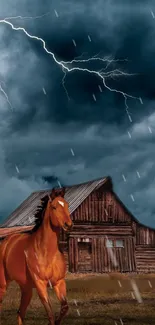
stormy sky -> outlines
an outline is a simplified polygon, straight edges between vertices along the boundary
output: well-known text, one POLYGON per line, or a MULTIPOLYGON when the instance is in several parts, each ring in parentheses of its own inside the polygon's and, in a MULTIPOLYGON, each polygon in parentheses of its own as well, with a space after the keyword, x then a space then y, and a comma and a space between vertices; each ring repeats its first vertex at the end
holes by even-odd
POLYGON ((129 209, 142 223, 155 227, 155 45, 155 6, 153 1, 105 0, 88 1, 84 0, 52 0, 23 0, 22 5, 20 0, 1 0, 0 9, 0 117, 0 208, 1 222, 33 191, 52 187, 56 185, 58 179, 62 185, 74 184, 109 175, 113 178, 114 189, 124 203, 129 209), (15 26, 25 28, 28 33, 43 39, 48 50, 53 53, 54 57, 45 52, 42 41, 29 38, 23 31, 16 31, 3 21, 4 17, 15 26), (65 63, 66 70, 62 67, 62 61, 69 63, 65 63), (9 18, 16 16, 26 17, 13 19, 9 18), (77 68, 71 72, 65 73, 73 68, 77 68), (91 60, 87 62, 89 58, 101 58, 91 60), (94 70, 98 73, 89 73, 94 70), (123 93, 127 94, 125 99, 123 93))

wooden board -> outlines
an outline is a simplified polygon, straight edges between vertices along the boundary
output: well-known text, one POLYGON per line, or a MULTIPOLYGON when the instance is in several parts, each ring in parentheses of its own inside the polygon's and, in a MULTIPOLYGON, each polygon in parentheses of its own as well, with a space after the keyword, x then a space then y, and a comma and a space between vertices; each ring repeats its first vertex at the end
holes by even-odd
POLYGON ((78 245, 78 267, 77 265, 78 272, 82 272, 87 271, 87 272, 92 271, 92 249, 90 241, 89 243, 83 242, 79 242, 78 245))

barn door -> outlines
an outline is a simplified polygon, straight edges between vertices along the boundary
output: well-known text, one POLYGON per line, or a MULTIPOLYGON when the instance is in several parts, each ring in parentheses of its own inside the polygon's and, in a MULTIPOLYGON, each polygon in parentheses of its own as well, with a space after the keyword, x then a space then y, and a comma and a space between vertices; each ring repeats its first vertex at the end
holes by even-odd
POLYGON ((78 242, 78 272, 88 272, 92 271, 92 262, 91 264, 92 256, 92 246, 91 242, 78 242))

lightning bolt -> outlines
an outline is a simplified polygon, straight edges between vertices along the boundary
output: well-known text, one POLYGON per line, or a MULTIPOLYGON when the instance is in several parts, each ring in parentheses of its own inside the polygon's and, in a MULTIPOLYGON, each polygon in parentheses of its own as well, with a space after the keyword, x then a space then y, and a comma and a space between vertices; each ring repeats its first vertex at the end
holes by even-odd
MULTIPOLYGON (((21 27, 16 27, 9 21, 5 18, 0 20, 1 25, 2 24, 8 25, 15 31, 21 31, 27 36, 31 39, 39 41, 42 45, 42 46, 46 53, 50 55, 53 59, 56 64, 61 67, 62 71, 64 72, 64 76, 62 82, 62 84, 66 92, 66 89, 64 85, 66 74, 69 73, 76 71, 85 72, 92 74, 100 78, 103 83, 104 87, 110 91, 110 92, 114 92, 120 94, 124 97, 125 105, 126 112, 129 118, 130 122, 132 122, 131 116, 130 115, 128 111, 129 108, 127 104, 127 100, 128 98, 140 100, 141 99, 126 93, 121 90, 119 90, 109 87, 106 82, 106 78, 110 77, 119 76, 124 76, 133 75, 131 74, 127 74, 117 69, 104 73, 103 70, 101 71, 92 70, 87 68, 82 68, 78 66, 72 66, 73 63, 79 64, 80 63, 85 63, 94 61, 98 61, 107 62, 108 65, 114 62, 114 60, 110 60, 103 58, 105 59, 98 57, 94 57, 87 59, 83 60, 79 60, 75 59, 71 61, 60 61, 56 58, 55 54, 47 49, 45 41, 41 38, 37 36, 30 34, 25 28, 21 27)), ((67 92, 66 93, 68 98, 70 97, 69 96, 67 92)), ((7 99, 8 100, 7 96, 5 95, 7 99)), ((116 59, 115 62, 118 61, 116 59)))
MULTIPOLYGON (((99 57, 96 55, 91 58, 85 59, 74 59, 70 61, 60 61, 64 64, 80 63, 83 63, 90 62, 90 60, 93 61, 98 61, 107 62, 107 64, 111 64, 113 62, 117 62, 128 61, 128 59, 121 59, 123 60, 118 59, 114 60, 116 59, 111 59, 111 60, 107 58, 103 58, 99 57)), ((83 52, 82 56, 84 54, 83 52)))
POLYGON ((62 79, 62 85, 64 89, 67 96, 69 102, 70 98, 68 92, 65 85, 65 81, 66 75, 67 75, 65 70, 62 68, 62 70, 64 73, 64 75, 62 79))
POLYGON ((3 90, 2 83, 5 83, 1 81, 0 86, 0 90, 3 94, 7 101, 9 105, 11 110, 13 111, 13 108, 8 96, 4 89, 3 90))
POLYGON ((26 20, 31 20, 32 19, 33 20, 42 18, 51 14, 50 10, 49 12, 46 13, 38 16, 19 16, 21 15, 17 16, 14 16, 6 17, 5 20, 14 20, 19 19, 24 20, 28 19, 26 20))

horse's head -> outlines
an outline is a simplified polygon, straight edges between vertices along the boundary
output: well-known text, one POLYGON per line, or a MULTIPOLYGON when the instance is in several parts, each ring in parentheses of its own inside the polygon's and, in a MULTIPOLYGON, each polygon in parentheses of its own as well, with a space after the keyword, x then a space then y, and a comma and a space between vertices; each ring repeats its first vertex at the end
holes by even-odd
POLYGON ((56 227, 60 227, 67 231, 71 229, 73 225, 73 223, 71 219, 69 209, 69 205, 64 198, 65 190, 63 189, 56 189, 58 190, 53 189, 50 195, 50 212, 51 212, 50 216, 51 220, 50 220, 52 225, 56 227))

